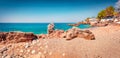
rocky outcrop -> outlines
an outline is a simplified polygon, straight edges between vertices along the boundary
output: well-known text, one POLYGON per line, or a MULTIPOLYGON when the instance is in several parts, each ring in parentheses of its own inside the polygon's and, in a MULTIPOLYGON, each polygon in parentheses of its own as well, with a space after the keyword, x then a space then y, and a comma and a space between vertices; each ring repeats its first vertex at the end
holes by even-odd
POLYGON ((54 24, 52 23, 51 22, 48 26, 48 31, 47 29, 48 34, 52 33, 54 30, 54 24))
POLYGON ((42 34, 38 35, 39 40, 40 39, 44 39, 47 38, 47 34, 42 34))
POLYGON ((64 30, 54 30, 54 32, 49 34, 48 33, 48 38, 62 38, 61 35, 64 34, 64 30))
POLYGON ((52 23, 53 24, 49 24, 48 27, 48 34, 35 35, 32 33, 17 32, 0 32, 0 42, 3 43, 13 43, 24 42, 31 41, 38 38, 41 39, 51 39, 55 38, 58 39, 65 38, 66 40, 70 40, 76 38, 84 38, 90 40, 91 40, 95 39, 94 34, 88 30, 81 30, 78 28, 72 28, 66 31, 62 30, 55 30, 54 28, 54 24, 52 23))
POLYGON ((102 27, 107 26, 111 24, 113 24, 113 20, 104 20, 106 21, 100 21, 95 23, 91 23, 89 24, 93 27, 102 27))
POLYGON ((59 39, 64 38, 67 40, 70 40, 76 38, 84 38, 88 40, 94 40, 95 38, 94 34, 88 30, 81 30, 78 28, 74 27, 66 31, 62 30, 54 30, 54 24, 50 24, 47 26, 49 26, 48 29, 48 34, 46 35, 43 34, 39 35, 39 38, 49 38, 50 39, 55 38, 59 39), (49 28, 51 25, 52 27, 53 28, 49 28))
POLYGON ((74 24, 67 24, 70 26, 79 26, 81 24, 90 24, 90 22, 82 21, 83 22, 79 22, 74 24))
POLYGON ((6 43, 11 42, 15 43, 18 42, 22 42, 31 41, 38 38, 37 37, 37 36, 32 33, 28 33, 18 32, 0 32, 0 42, 4 42, 4 43, 8 42, 6 43))
POLYGON ((76 38, 83 38, 89 40, 94 40, 95 38, 94 34, 91 34, 93 33, 88 30, 81 30, 78 28, 73 28, 68 30, 64 33, 67 35, 63 36, 67 39, 65 40, 70 40, 76 38))

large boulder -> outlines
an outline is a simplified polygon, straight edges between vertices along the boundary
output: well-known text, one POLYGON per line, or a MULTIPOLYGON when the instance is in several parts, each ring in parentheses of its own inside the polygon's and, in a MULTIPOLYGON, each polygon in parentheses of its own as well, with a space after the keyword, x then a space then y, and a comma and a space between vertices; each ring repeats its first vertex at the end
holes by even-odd
POLYGON ((94 40, 95 39, 94 34, 91 34, 93 33, 88 30, 81 30, 78 28, 72 28, 66 31, 66 40, 70 40, 76 38, 84 38, 88 40, 94 40))
POLYGON ((54 32, 53 32, 49 34, 48 33, 48 38, 61 38, 61 36, 64 32, 64 30, 54 30, 54 32))

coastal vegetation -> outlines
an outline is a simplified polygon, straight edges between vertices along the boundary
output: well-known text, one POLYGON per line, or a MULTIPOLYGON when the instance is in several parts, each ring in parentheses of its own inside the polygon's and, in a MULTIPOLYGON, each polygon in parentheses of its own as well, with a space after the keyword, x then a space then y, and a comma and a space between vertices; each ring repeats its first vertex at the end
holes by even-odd
MULTIPOLYGON (((118 7, 118 6, 120 6, 120 4, 117 3, 117 7, 109 6, 99 12, 98 14, 97 17, 89 17, 85 19, 84 21, 81 22, 79 22, 75 24, 69 24, 70 26, 79 26, 80 24, 90 24, 90 26, 106 26, 112 22, 119 21, 119 18, 120 18, 120 7, 118 7), (105 21, 105 23, 103 24, 103 22, 102 21, 105 21), (102 22, 102 24, 100 22, 102 22), (117 19, 115 20, 115 19, 117 19)), ((119 2, 120 3, 120 2, 119 2)))
POLYGON ((103 10, 98 13, 97 18, 100 19, 111 17, 115 16, 113 15, 116 14, 115 9, 113 6, 111 6, 107 7, 107 8, 103 10))
POLYGON ((90 22, 90 18, 89 17, 85 19, 86 22, 90 22))
POLYGON ((97 16, 97 19, 102 19, 110 17, 114 17, 119 16, 120 12, 120 0, 116 3, 115 7, 111 6, 107 7, 107 8, 100 11, 97 16))

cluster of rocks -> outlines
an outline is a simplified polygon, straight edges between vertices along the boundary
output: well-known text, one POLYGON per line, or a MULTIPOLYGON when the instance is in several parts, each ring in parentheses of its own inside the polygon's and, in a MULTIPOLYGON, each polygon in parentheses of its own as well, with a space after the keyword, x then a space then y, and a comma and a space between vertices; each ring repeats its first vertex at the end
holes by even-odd
POLYGON ((62 38, 66 38, 68 40, 75 38, 82 38, 89 39, 90 40, 95 39, 94 34, 88 30, 81 30, 78 28, 72 28, 66 31, 62 30, 55 30, 54 28, 54 24, 52 23, 53 24, 49 24, 48 27, 48 34, 35 35, 32 33, 17 32, 0 32, 0 42, 5 43, 13 43, 24 42, 31 41, 35 39, 42 39, 40 38, 45 39, 50 39, 57 38, 55 39, 59 38, 57 39, 62 38))
POLYGON ((37 37, 37 36, 32 33, 28 33, 18 32, 0 32, 0 42, 6 43, 13 42, 11 43, 24 42, 31 41, 38 38, 37 37))
POLYGON ((70 26, 79 26, 81 24, 90 24, 90 22, 85 21, 81 21, 83 22, 79 22, 74 24, 67 24, 70 26))
POLYGON ((113 19, 109 20, 105 19, 100 20, 102 21, 97 21, 93 23, 91 21, 90 24, 91 26, 96 27, 101 27, 111 25, 120 25, 120 19, 113 19))
POLYGON ((0 48, 0 58, 25 58, 21 55, 18 55, 13 53, 13 52, 14 51, 10 52, 11 50, 10 49, 15 47, 12 47, 12 45, 8 45, 6 46, 2 46, 4 47, 0 48), (8 53, 8 51, 9 51, 9 52, 8 53))
POLYGON ((61 39, 59 38, 64 38, 68 40, 70 40, 76 38, 84 38, 90 40, 96 39, 95 38, 95 37, 93 33, 91 31, 87 30, 80 30, 79 28, 75 27, 72 28, 66 31, 62 30, 54 30, 54 24, 49 24, 48 27, 48 34, 43 34, 39 35, 39 38, 51 38, 49 39, 54 38, 56 38, 61 39))
POLYGON ((112 23, 111 22, 111 21, 100 22, 98 21, 99 22, 90 23, 90 26, 95 27, 99 27, 106 26, 112 23))
POLYGON ((93 27, 101 27, 111 25, 120 25, 120 18, 112 18, 110 19, 100 19, 102 20, 94 19, 89 19, 89 21, 84 21, 73 24, 69 24, 67 25, 74 26, 79 26, 81 24, 88 24, 93 27))

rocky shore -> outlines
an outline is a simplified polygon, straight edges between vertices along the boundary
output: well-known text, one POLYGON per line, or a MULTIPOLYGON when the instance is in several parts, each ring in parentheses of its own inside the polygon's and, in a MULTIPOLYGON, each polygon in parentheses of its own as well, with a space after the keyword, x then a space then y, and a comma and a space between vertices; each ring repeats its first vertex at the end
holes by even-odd
POLYGON ((49 24, 48 27, 48 34, 44 34, 36 35, 32 33, 16 32, 0 32, 0 58, 115 58, 119 58, 120 52, 119 54, 120 48, 120 44, 119 46, 120 40, 120 25, 116 25, 114 24, 108 25, 104 27, 102 27, 90 28, 86 30, 82 30, 78 28, 74 27, 66 31, 60 30, 56 30, 54 29, 55 25, 53 24, 49 24))
POLYGON ((54 24, 49 24, 48 27, 48 34, 44 34, 36 35, 32 33, 17 32, 0 32, 0 43, 14 43, 25 42, 32 41, 38 39, 61 39, 65 38, 66 40, 70 40, 76 38, 84 38, 88 40, 94 40, 95 38, 93 33, 92 35, 92 32, 88 30, 81 30, 78 28, 73 28, 66 31, 62 30, 54 30, 54 24))
MULTIPOLYGON (((92 32, 93 35, 94 33, 95 39, 93 40, 86 40, 85 38, 81 38, 77 37, 71 40, 67 40, 63 38, 59 38, 59 39, 55 37, 55 39, 51 38, 47 38, 46 40, 46 37, 48 34, 43 34, 45 35, 46 35, 45 38, 38 38, 40 35, 39 36, 37 35, 35 35, 31 33, 30 34, 28 33, 22 33, 24 35, 16 35, 16 37, 19 37, 17 38, 16 39, 19 40, 21 39, 18 39, 22 37, 24 38, 24 40, 27 39, 25 42, 23 41, 22 42, 18 41, 16 42, 12 40, 11 39, 15 39, 15 38, 12 38, 12 35, 15 35, 17 33, 17 34, 21 34, 21 33, 13 32, 8 32, 9 37, 7 35, 7 38, 11 38, 9 40, 11 40, 11 42, 4 44, 0 44, 0 58, 112 58, 116 57, 114 58, 119 58, 120 52, 119 54, 120 48, 120 44, 119 46, 120 40, 120 26, 118 25, 111 25, 104 27, 99 27, 87 29, 90 31, 85 31, 83 32, 92 32), (37 36, 37 40, 36 37, 36 36, 37 36), (27 41, 28 40, 29 38, 29 41, 27 41), (10 36, 11 34, 11 37, 10 36)), ((54 33, 55 32, 59 32, 55 30, 52 31, 54 32, 49 33, 49 34, 50 35, 54 33)), ((4 40, 2 41, 9 42, 7 41, 8 39, 5 40, 1 39, 4 40)), ((74 29, 69 29, 71 30, 75 29, 73 28, 74 29)), ((64 31, 59 31, 62 32, 64 31)), ((3 36, 2 38, 4 38, 3 36)))
POLYGON ((116 25, 120 24, 120 19, 118 18, 112 18, 110 19, 101 19, 100 21, 97 19, 89 19, 88 23, 87 21, 84 21, 73 24, 69 24, 67 25, 74 26, 79 26, 81 24, 88 24, 92 27, 101 27, 106 26, 112 24, 116 24, 116 25))
POLYGON ((0 32, 0 43, 4 43, 2 44, 7 43, 15 43, 24 42, 31 41, 37 39, 37 36, 32 33, 28 33, 20 32, 0 32))

